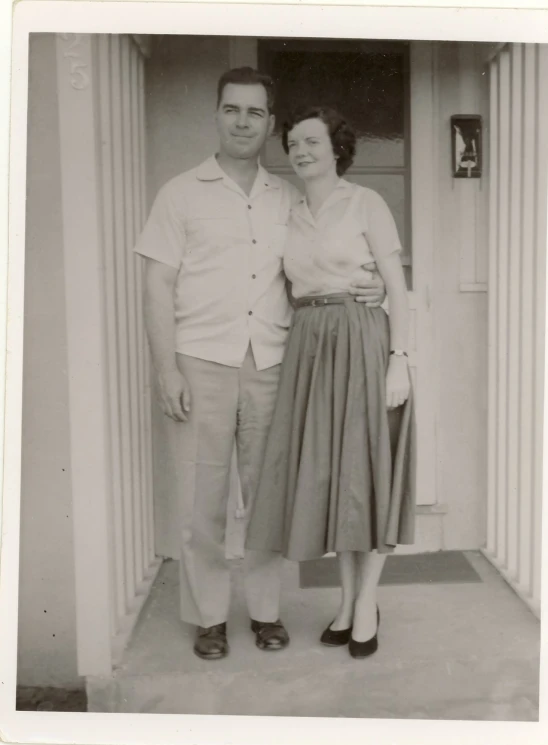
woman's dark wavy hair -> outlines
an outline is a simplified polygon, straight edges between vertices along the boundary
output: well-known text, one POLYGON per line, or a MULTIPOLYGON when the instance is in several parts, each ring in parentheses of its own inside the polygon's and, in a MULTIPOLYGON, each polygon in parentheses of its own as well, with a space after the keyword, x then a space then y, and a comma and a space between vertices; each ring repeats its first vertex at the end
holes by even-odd
POLYGON ((288 133, 300 122, 310 119, 318 118, 326 125, 331 141, 334 153, 337 159, 337 175, 342 176, 349 168, 353 162, 356 150, 356 136, 352 128, 346 121, 342 115, 333 108, 322 106, 307 106, 294 111, 284 123, 282 134, 282 146, 287 155, 289 151, 288 144, 288 133))

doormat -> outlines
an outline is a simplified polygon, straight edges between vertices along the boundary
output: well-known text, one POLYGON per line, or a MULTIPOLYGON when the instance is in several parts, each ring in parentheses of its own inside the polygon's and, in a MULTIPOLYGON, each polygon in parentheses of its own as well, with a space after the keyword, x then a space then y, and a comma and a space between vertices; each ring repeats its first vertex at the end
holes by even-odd
POLYGON ((26 687, 18 686, 16 693, 16 711, 43 711, 66 712, 87 712, 87 698, 86 691, 81 689, 65 689, 41 687, 26 687))
MULTIPOLYGON (((428 553, 405 555, 388 555, 380 580, 380 585, 395 585, 441 583, 477 583, 483 581, 462 551, 441 551, 428 553)), ((340 587, 340 581, 338 561, 336 557, 326 557, 320 559, 300 562, 300 587, 303 589, 340 587)))

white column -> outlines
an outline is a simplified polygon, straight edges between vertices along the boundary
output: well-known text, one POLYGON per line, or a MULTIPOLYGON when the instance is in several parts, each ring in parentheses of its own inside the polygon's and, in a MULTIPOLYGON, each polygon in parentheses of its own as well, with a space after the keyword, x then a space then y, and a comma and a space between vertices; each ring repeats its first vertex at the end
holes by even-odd
POLYGON ((485 554, 536 615, 540 613, 541 531, 545 321, 547 223, 546 204, 547 196, 546 169, 548 162, 548 138, 544 123, 548 115, 548 53, 542 46, 513 44, 500 51, 491 63, 490 179, 489 370, 489 451, 488 532, 485 554))
POLYGON ((508 557, 507 562, 509 574, 518 580, 518 540, 520 496, 518 490, 520 467, 519 455, 520 449, 520 359, 521 341, 520 328, 521 298, 520 283, 522 255, 521 231, 524 208, 521 200, 523 159, 522 154, 522 116, 523 112, 522 91, 522 73, 523 45, 515 44, 511 46, 510 59, 510 180, 508 212, 509 222, 508 245, 508 294, 507 298, 508 318, 507 392, 506 390, 508 412, 507 423, 507 455, 506 486, 508 506, 507 524, 508 557))
POLYGON ((547 175, 548 153, 548 133, 546 129, 546 123, 548 119, 548 45, 536 45, 538 58, 537 77, 537 142, 536 223, 536 268, 535 307, 536 317, 535 328, 536 356, 534 397, 534 499, 533 522, 533 580, 532 595, 534 607, 540 610, 541 577, 543 472, 545 467, 543 460, 543 437, 545 386, 545 368, 544 359, 546 324, 546 268, 547 238, 547 198, 548 192, 547 175))
POLYGON ((99 675, 111 673, 111 597, 109 519, 112 480, 111 476, 106 354, 103 285, 102 229, 98 191, 100 181, 98 144, 99 114, 96 95, 94 69, 96 40, 89 35, 64 34, 58 37, 57 52, 65 272, 66 289, 72 485, 73 497, 78 650, 78 670, 81 675, 99 675))
POLYGON ((496 323, 498 302, 498 192, 499 124, 498 119, 499 103, 498 62, 493 60, 490 64, 490 90, 489 131, 490 135, 488 171, 489 175, 489 263, 488 286, 488 313, 489 317, 488 332, 488 479, 487 512, 487 551, 492 554, 497 552, 498 468, 497 429, 498 425, 497 356, 498 328, 496 323))
POLYGON ((532 588, 532 558, 531 545, 534 465, 533 458, 534 415, 533 400, 534 371, 536 362, 535 355, 534 322, 534 287, 537 268, 535 264, 534 226, 535 202, 535 182, 537 166, 536 143, 537 124, 535 115, 537 96, 535 71, 536 63, 536 50, 534 45, 526 45, 524 52, 523 73, 524 86, 523 95, 523 170, 522 193, 523 215, 521 241, 522 266, 520 291, 521 299, 521 329, 520 372, 521 388, 520 392, 519 453, 520 470, 519 489, 520 510, 519 529, 519 572, 521 584, 530 592, 532 588))
MULTIPOLYGON (((102 162, 100 192, 102 197, 105 300, 109 395, 109 409, 111 429, 112 492, 110 540, 113 546, 113 560, 114 564, 112 576, 113 618, 113 635, 126 611, 124 555, 123 498, 122 448, 122 431, 120 391, 119 337, 117 320, 116 273, 114 247, 115 239, 114 222, 115 206, 113 196, 113 148, 112 137, 101 136, 101 158, 102 162)), ((98 41, 98 73, 100 120, 101 133, 110 132, 112 125, 112 114, 110 102, 112 94, 110 68, 110 49, 111 39, 109 35, 101 35, 98 41)))
POLYGON ((507 466, 508 452, 507 429, 508 424, 507 395, 508 378, 507 371, 508 347, 508 270, 509 258, 508 254, 509 226, 508 218, 510 177, 510 68, 509 51, 505 49, 501 54, 499 62, 498 91, 499 108, 498 113, 498 167, 497 210, 498 232, 497 248, 498 260, 498 285, 496 314, 497 334, 497 426, 496 430, 497 446, 497 556, 506 567, 508 547, 507 532, 508 509, 507 494, 507 466))

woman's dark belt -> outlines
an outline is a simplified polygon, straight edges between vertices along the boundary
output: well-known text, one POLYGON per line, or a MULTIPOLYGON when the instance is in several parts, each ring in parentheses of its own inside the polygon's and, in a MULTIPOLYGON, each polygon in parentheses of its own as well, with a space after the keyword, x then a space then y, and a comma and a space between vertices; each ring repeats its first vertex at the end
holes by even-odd
POLYGON ((319 307, 334 304, 344 304, 345 301, 354 297, 348 293, 346 294, 315 296, 307 296, 299 298, 295 300, 295 308, 298 309, 304 307, 319 307))

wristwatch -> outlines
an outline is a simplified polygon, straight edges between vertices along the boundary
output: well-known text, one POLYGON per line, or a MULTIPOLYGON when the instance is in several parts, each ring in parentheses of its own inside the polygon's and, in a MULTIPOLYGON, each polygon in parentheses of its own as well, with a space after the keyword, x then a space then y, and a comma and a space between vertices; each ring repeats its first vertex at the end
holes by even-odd
POLYGON ((403 356, 408 357, 408 353, 403 350, 397 349, 395 349, 390 351, 390 355, 401 356, 403 356))

